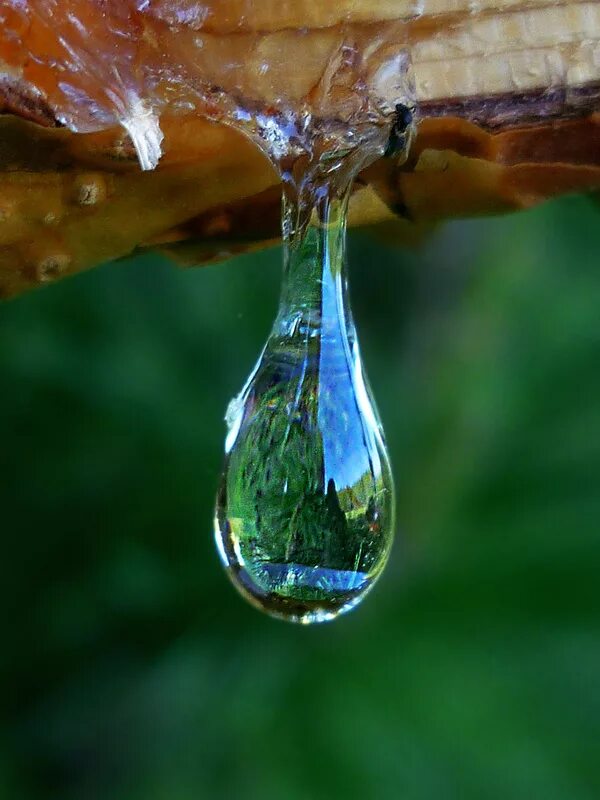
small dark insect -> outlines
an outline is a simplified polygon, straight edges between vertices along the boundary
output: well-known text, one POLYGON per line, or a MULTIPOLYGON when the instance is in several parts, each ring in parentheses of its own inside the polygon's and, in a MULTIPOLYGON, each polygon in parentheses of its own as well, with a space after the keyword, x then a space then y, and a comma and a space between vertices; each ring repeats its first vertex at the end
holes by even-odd
POLYGON ((413 121, 413 114, 410 108, 402 104, 396 104, 395 109, 395 119, 385 153, 386 157, 394 156, 405 149, 407 141, 407 133, 413 121))

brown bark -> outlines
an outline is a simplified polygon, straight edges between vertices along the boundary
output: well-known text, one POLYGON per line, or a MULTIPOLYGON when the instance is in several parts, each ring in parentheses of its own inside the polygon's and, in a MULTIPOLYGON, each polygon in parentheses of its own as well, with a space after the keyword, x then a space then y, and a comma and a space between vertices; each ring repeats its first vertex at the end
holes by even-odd
MULTIPOLYGON (((212 11, 176 35, 226 36, 230 48, 244 36, 247 46, 272 55, 270 84, 262 86, 258 75, 234 78, 263 98, 287 81, 289 63, 276 63, 283 39, 302 16, 306 28, 293 72, 302 78, 326 69, 327 45, 334 24, 352 25, 362 37, 403 15, 402 38, 413 64, 416 102, 421 121, 417 139, 406 164, 384 158, 361 175, 351 204, 351 225, 385 226, 386 234, 407 242, 429 225, 445 218, 517 210, 567 192, 594 191, 600 187, 600 3, 547 3, 539 0, 479 3, 475 14, 463 0, 425 0, 417 17, 414 3, 397 0, 363 0, 330 5, 308 0, 263 0, 254 16, 249 2, 231 1, 202 5, 212 11)), ((7 33, 15 21, 13 4, 0 0, 0 53, 6 65, 0 68, 0 292, 5 296, 127 254, 140 247, 162 247, 187 264, 210 261, 266 244, 278 237, 279 188, 276 174, 260 151, 236 130, 204 119, 197 109, 186 114, 166 102, 161 106, 162 158, 156 171, 141 173, 133 145, 123 128, 112 126, 80 134, 59 125, 58 76, 47 81, 23 61, 23 48, 48 47, 49 29, 36 18, 22 22, 18 48, 7 33)), ((146 38, 161 31, 174 3, 154 3, 155 16, 144 29, 146 38)), ((94 0, 69 0, 69 4, 91 10, 94 0)), ((293 91, 305 92, 302 80, 295 80, 293 91)), ((179 6, 197 7, 192 1, 179 0, 179 6)))

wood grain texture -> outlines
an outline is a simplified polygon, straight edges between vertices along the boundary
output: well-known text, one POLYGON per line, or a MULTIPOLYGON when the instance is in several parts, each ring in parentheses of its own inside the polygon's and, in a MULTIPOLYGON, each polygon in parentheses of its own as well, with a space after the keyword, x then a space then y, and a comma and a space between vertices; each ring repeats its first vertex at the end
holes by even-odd
POLYGON ((371 37, 379 37, 410 57, 420 132, 407 162, 382 159, 362 174, 351 203, 351 224, 384 229, 386 237, 411 242, 431 225, 447 218, 517 210, 567 192, 595 191, 600 188, 600 2, 418 0, 342 0, 334 5, 308 0, 192 2, 187 0, 151 3, 147 15, 132 12, 129 2, 0 0, 0 291, 4 297, 146 247, 162 248, 187 265, 217 260, 278 239, 279 187, 277 175, 260 151, 236 130, 203 118, 198 86, 189 81, 201 64, 212 63, 211 88, 218 78, 233 91, 250 92, 257 103, 277 97, 283 85, 288 97, 310 97, 342 35, 366 47, 371 37), (106 100, 107 73, 135 74, 143 114, 156 97, 162 139, 160 164, 153 172, 141 174, 133 140, 110 112, 94 115, 106 100), (157 83, 146 98, 148 73, 143 68, 160 52, 185 79, 172 95, 157 83), (89 25, 89 42, 77 31, 71 53, 65 54, 59 22, 75 13, 89 25), (125 45, 113 49, 110 63, 97 57, 95 49, 110 43, 115 31, 127 32, 125 45), (240 58, 236 70, 219 73, 217 54, 240 58), (68 77, 72 94, 65 100, 63 88, 68 77), (173 61, 176 46, 182 54, 173 61))

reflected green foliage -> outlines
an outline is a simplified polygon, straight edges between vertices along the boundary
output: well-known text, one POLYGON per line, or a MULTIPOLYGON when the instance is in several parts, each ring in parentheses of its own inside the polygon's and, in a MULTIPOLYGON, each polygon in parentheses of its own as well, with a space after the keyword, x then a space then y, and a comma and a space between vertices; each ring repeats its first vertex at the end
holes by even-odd
MULTIPOLYGON (((284 241, 282 289, 276 319, 259 361, 243 389, 228 408, 227 459, 218 495, 216 520, 219 552, 232 580, 244 595, 268 613, 302 623, 322 621, 354 608, 375 582, 389 557, 394 534, 393 480, 381 432, 365 382, 348 300, 344 241, 346 205, 335 199, 328 199, 294 238, 284 241)), ((298 210, 291 207, 285 213, 298 215, 298 210)))
POLYGON ((402 253, 355 235, 351 249, 351 289, 364 357, 387 432, 398 489, 399 534, 386 573, 362 607, 331 625, 306 629, 273 621, 243 603, 224 576, 212 540, 213 501, 222 462, 224 408, 251 367, 272 323, 278 291, 279 252, 244 258, 227 266, 184 272, 149 257, 99 270, 0 306, 0 460, 3 549, 0 571, 2 597, 0 799, 23 800, 196 800, 246 797, 250 800, 317 800, 335 798, 424 800, 596 800, 600 795, 600 337, 600 217, 592 202, 575 197, 514 217, 449 225, 417 252, 402 253))

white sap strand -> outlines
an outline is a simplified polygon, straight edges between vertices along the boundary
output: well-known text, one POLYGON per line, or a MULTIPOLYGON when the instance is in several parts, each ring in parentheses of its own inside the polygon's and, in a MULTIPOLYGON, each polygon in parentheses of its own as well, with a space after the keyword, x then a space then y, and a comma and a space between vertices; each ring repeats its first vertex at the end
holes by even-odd
POLYGON ((135 148, 141 169, 148 172, 156 168, 161 158, 164 135, 160 127, 159 118, 149 104, 137 96, 133 96, 125 116, 121 117, 120 122, 129 135, 135 148))

